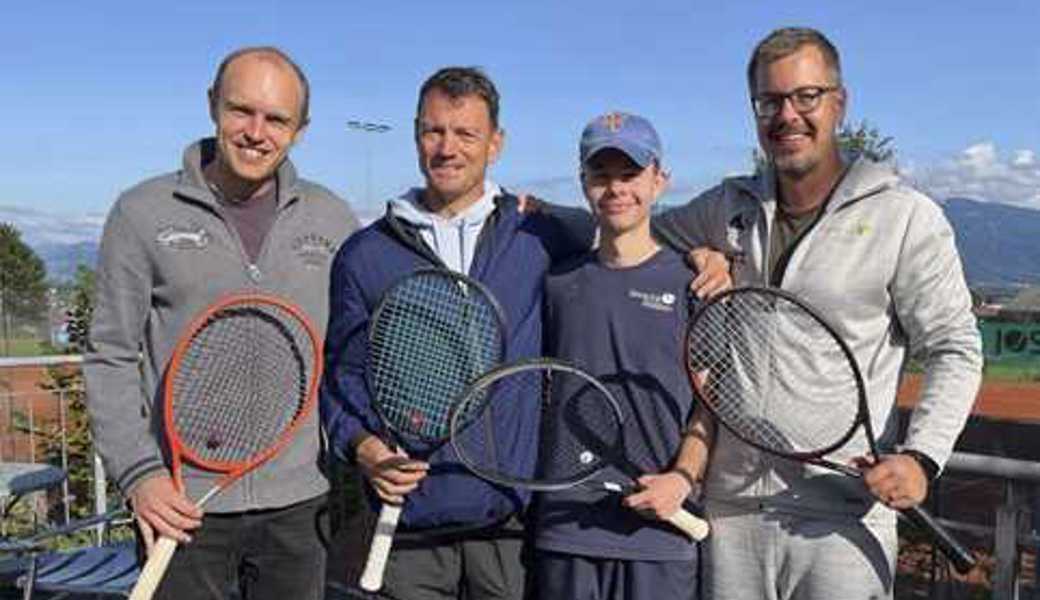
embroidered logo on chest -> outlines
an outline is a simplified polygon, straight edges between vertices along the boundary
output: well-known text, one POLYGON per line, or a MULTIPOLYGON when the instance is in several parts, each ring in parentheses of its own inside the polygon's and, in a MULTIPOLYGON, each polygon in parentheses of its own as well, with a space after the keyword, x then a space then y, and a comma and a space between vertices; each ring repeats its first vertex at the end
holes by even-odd
POLYGON ((307 268, 316 269, 324 267, 335 252, 336 248, 335 244, 328 238, 316 233, 310 233, 298 237, 293 240, 291 247, 293 251, 301 260, 307 268))
POLYGON ((874 233, 874 227, 870 222, 864 221, 854 221, 850 222, 839 223, 831 225, 823 231, 823 235, 840 238, 852 242, 856 240, 868 238, 874 233))
POLYGON ((677 298, 674 293, 666 292, 649 292, 632 289, 628 290, 628 297, 639 301, 642 307, 664 312, 674 312, 677 298))
POLYGON ((207 247, 210 241, 210 234, 204 227, 195 225, 185 226, 170 225, 162 228, 158 231, 155 240, 159 246, 175 249, 203 249, 207 247))
POLYGON ((758 212, 755 210, 746 210, 732 216, 728 222, 726 230, 727 242, 734 248, 742 248, 744 244, 744 239, 750 232, 754 226, 758 217, 758 212))

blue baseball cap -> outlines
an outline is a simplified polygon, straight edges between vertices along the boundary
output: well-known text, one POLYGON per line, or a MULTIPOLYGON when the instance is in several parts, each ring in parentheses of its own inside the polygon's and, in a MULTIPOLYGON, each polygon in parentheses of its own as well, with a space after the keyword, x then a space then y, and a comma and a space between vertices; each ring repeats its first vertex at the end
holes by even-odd
POLYGON ((655 161, 660 163, 663 152, 659 136, 650 122, 641 116, 620 112, 609 112, 590 121, 583 131, 579 146, 580 161, 583 166, 595 153, 608 148, 617 149, 625 154, 639 166, 645 168, 655 161))

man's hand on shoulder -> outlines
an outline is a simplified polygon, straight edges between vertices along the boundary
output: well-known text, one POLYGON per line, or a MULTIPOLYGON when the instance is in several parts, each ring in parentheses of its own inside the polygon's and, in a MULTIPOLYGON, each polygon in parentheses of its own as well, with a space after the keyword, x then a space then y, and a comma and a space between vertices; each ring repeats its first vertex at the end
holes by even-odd
POLYGON ((707 247, 698 247, 690 251, 686 257, 686 261, 697 271, 697 276, 691 281, 690 289, 699 299, 706 299, 733 287, 733 283, 730 272, 730 263, 724 254, 707 247))
POLYGON ((192 541, 188 532, 201 526, 202 510, 182 492, 176 489, 172 479, 168 474, 163 473, 148 478, 138 483, 130 492, 129 499, 147 549, 150 553, 157 536, 171 537, 181 543, 186 543, 192 541))
POLYGON ((522 193, 517 196, 518 200, 518 211, 523 214, 534 214, 542 212, 544 210, 546 203, 536 196, 524 193, 522 193))

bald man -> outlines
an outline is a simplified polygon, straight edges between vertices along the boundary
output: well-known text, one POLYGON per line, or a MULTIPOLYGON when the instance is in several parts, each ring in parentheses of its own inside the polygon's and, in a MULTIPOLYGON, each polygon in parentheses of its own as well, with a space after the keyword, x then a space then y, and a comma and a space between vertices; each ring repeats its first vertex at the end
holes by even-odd
POLYGON ((298 305, 313 323, 322 325, 327 321, 329 266, 338 246, 359 225, 348 205, 328 190, 298 177, 287 155, 308 124, 309 86, 303 71, 284 52, 272 47, 247 47, 231 53, 220 64, 207 98, 216 136, 200 140, 186 149, 181 170, 144 181, 123 194, 111 209, 103 233, 97 278, 97 300, 84 367, 88 403, 96 444, 110 474, 134 510, 144 557, 159 536, 169 536, 181 543, 157 593, 158 599, 225 598, 235 587, 243 600, 322 599, 326 553, 318 537, 328 483, 319 468, 318 418, 313 414, 286 449, 209 501, 205 516, 193 503, 213 484, 214 475, 188 466, 183 469, 184 491, 174 485, 162 443, 160 383, 177 338, 195 314, 228 292, 246 290, 280 296, 298 305))

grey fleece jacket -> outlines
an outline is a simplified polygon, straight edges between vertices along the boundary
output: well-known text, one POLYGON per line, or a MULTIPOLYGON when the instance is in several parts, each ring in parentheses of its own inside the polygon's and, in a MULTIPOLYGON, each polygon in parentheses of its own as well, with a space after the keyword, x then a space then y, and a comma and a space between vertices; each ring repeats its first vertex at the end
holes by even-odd
MULTIPOLYGON (((97 275, 97 296, 88 350, 84 358, 87 401, 95 441, 109 473, 125 495, 144 478, 167 467, 160 406, 156 403, 163 373, 179 335, 194 315, 218 298, 235 291, 258 291, 285 298, 301 307, 320 333, 327 322, 330 262, 341 243, 359 224, 348 205, 326 189, 299 178, 288 159, 278 168, 277 214, 255 263, 250 261, 232 224, 222 219, 216 200, 201 174, 202 157, 215 151, 212 138, 195 143, 185 151, 182 170, 142 182, 120 196, 110 212, 103 231, 97 275)), ((287 506, 323 494, 329 487, 319 467, 318 414, 313 414, 281 453, 218 495, 206 506, 207 512, 230 512, 287 506)), ((188 496, 197 499, 212 486, 218 475, 186 466, 183 472, 188 496)))
MULTIPOLYGON (((816 224, 797 245, 784 272, 780 287, 807 300, 832 322, 853 350, 865 378, 873 425, 882 452, 894 450, 897 444, 895 400, 903 365, 909 354, 925 357, 925 380, 920 400, 913 413, 903 447, 923 452, 941 466, 946 462, 970 412, 981 378, 981 342, 951 227, 937 204, 904 184, 890 168, 861 158, 851 165, 816 224)), ((872 499, 861 482, 824 470, 764 456, 722 430, 714 446, 704 490, 709 504, 716 499, 761 509, 775 509, 807 514, 831 513, 892 519, 893 513, 872 499)), ((669 211, 653 222, 657 235, 682 251, 705 244, 727 253, 733 265, 735 285, 765 285, 769 280, 768 253, 776 202, 775 181, 769 172, 761 176, 731 178, 679 208, 669 211)), ((834 457, 841 461, 867 451, 862 435, 834 457)))

